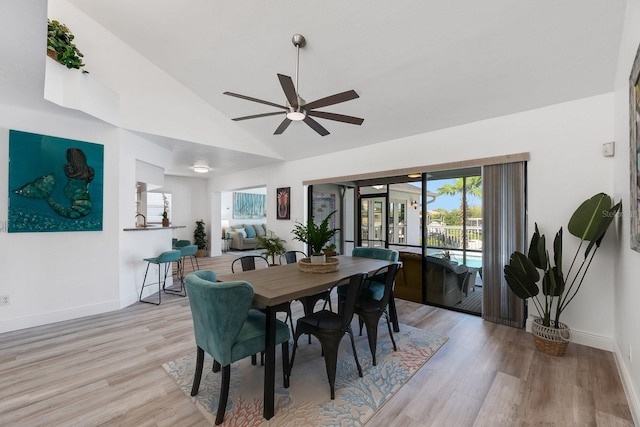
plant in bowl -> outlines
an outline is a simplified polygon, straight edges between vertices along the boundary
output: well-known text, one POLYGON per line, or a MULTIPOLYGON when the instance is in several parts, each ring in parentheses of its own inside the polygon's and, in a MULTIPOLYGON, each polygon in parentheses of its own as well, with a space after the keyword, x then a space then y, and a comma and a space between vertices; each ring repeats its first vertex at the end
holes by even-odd
POLYGON ((294 224, 294 229, 291 233, 295 235, 294 239, 306 243, 309 247, 310 253, 315 256, 323 256, 323 249, 327 244, 339 230, 339 228, 329 228, 329 223, 331 216, 337 212, 334 209, 319 225, 314 222, 313 218, 309 218, 306 225, 298 222, 294 224))
POLYGON ((266 249, 261 255, 268 259, 271 258, 270 265, 276 265, 275 257, 283 254, 287 251, 284 245, 287 242, 277 236, 271 231, 266 234, 270 235, 259 236, 255 236, 258 242, 257 248, 266 249))
POLYGON ((621 202, 612 206, 612 199, 604 193, 599 193, 582 203, 572 215, 567 226, 568 232, 581 240, 567 272, 563 272, 563 231, 561 227, 555 236, 553 244, 553 257, 551 258, 547 249, 545 235, 540 233, 537 223, 532 237, 527 255, 517 251, 511 254, 509 264, 504 266, 504 277, 511 290, 522 299, 531 299, 540 317, 534 320, 533 332, 537 347, 546 352, 542 340, 554 341, 564 345, 557 350, 546 351, 555 355, 563 355, 570 338, 568 327, 560 322, 560 316, 579 291, 591 263, 610 225, 621 207, 621 202), (544 296, 543 300, 538 297, 541 290, 544 296))
MULTIPOLYGON (((83 55, 73 42, 75 37, 66 25, 54 20, 48 19, 47 47, 47 54, 58 62, 70 69, 72 68, 79 69, 85 65, 82 61, 83 55)), ((88 71, 82 70, 83 74, 88 71)))

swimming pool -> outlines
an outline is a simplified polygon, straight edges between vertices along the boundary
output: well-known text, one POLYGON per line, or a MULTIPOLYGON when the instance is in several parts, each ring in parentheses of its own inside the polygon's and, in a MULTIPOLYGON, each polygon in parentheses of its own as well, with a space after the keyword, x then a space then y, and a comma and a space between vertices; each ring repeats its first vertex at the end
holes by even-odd
MULTIPOLYGON (((467 267, 474 268, 482 268, 482 254, 475 252, 466 252, 466 263, 467 267)), ((458 250, 449 250, 450 260, 458 263, 459 264, 463 264, 463 252, 458 250)), ((427 251, 429 255, 437 256, 442 257, 444 250, 435 250, 432 252, 427 251)))

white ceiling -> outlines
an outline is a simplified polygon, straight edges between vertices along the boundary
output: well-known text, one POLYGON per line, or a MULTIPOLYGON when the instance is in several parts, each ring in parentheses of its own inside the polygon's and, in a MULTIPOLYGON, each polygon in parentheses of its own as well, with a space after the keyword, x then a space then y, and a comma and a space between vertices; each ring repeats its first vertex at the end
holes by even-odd
MULTIPOLYGON (((364 118, 362 126, 317 119, 331 134, 322 138, 304 123, 292 123, 282 136, 272 135, 282 119, 280 115, 232 123, 275 150, 286 161, 394 139, 612 91, 626 0, 418 0, 395 2, 386 0, 316 1, 271 0, 258 2, 205 0, 70 0, 70 2, 218 110, 224 119, 275 111, 272 107, 223 95, 225 90, 281 104, 286 102, 276 74, 295 76, 295 48, 291 42, 292 34, 302 33, 308 42, 300 52, 300 94, 307 102, 353 88, 361 98, 321 109, 364 118)), ((191 143, 159 138, 160 142, 176 151, 177 162, 193 163, 187 152, 196 151, 219 158, 225 150, 208 150, 191 143)), ((234 142, 230 140, 227 161, 241 162, 245 154, 233 150, 234 142)), ((281 160, 247 155, 251 165, 281 160)))

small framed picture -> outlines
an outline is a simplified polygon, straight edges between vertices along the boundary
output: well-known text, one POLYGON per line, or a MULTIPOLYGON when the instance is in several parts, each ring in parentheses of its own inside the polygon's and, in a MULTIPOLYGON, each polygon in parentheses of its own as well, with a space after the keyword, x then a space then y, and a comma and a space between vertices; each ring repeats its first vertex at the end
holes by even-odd
POLYGON ((290 187, 283 187, 281 188, 277 188, 276 201, 276 218, 279 220, 290 220, 290 187))

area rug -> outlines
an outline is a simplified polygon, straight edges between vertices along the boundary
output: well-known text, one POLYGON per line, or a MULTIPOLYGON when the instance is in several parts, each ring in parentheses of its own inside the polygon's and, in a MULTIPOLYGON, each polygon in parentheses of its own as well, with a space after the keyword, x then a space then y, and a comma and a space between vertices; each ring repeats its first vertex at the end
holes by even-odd
MULTIPOLYGON (((288 390, 283 387, 280 346, 276 352, 275 416, 269 421, 262 418, 264 367, 251 365, 250 358, 232 364, 229 398, 223 426, 361 426, 414 375, 447 340, 444 336, 400 324, 400 332, 394 334, 399 350, 394 352, 385 322, 381 321, 378 333, 377 366, 373 366, 365 330, 362 336, 358 336, 357 323, 353 321, 358 357, 363 370, 363 378, 358 377, 349 339, 346 335, 340 345, 335 389, 337 398, 331 400, 325 366, 319 343, 314 338, 310 345, 306 336, 300 337, 288 390)), ((212 359, 207 355, 198 396, 190 397, 195 362, 195 348, 194 353, 164 364, 164 368, 182 390, 194 403, 207 420, 213 424, 217 410, 220 387, 220 373, 211 372, 212 359)))

